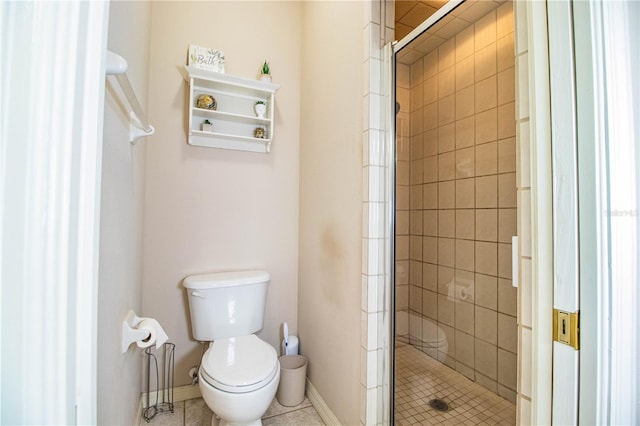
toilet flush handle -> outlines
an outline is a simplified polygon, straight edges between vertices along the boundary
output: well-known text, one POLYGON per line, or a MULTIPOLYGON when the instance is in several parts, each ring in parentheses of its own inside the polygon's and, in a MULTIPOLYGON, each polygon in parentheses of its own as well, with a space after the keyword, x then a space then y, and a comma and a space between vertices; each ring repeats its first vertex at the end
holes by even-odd
POLYGON ((197 297, 204 299, 205 299, 205 296, 201 293, 196 291, 192 291, 191 294, 192 296, 197 297))

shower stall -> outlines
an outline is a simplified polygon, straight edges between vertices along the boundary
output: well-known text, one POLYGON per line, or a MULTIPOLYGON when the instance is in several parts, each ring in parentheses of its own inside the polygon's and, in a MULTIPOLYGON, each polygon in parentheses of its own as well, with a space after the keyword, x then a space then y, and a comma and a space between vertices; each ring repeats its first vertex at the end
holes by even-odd
MULTIPOLYGON (((395 419, 399 424, 426 423, 437 420, 462 423, 461 419, 472 418, 497 424, 514 424, 517 374, 517 293, 512 284, 512 237, 517 234, 515 87, 513 6, 511 1, 466 1, 454 7, 450 2, 401 40, 394 48, 396 108, 395 251, 395 419)), ((403 17, 396 13, 396 23, 401 26, 403 17)))

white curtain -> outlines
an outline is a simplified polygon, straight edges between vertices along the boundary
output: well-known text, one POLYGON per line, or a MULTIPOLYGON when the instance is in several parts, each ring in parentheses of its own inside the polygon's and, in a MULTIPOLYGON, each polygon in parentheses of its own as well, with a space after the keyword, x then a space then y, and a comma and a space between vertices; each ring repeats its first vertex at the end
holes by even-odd
POLYGON ((600 68, 594 74, 597 88, 596 103, 600 108, 599 129, 596 141, 599 146, 599 182, 601 206, 600 217, 600 279, 602 280, 599 315, 601 343, 599 358, 600 396, 599 400, 598 422, 602 424, 623 425, 640 424, 640 399, 638 395, 640 380, 640 319, 639 256, 638 245, 640 234, 639 218, 640 176, 638 169, 640 162, 640 34, 640 1, 616 2, 594 2, 594 57, 601 58, 600 68))
POLYGON ((97 240, 104 81, 104 59, 108 2, 61 1, 57 2, 3 1, 0 5, 0 275, 0 358, 1 376, 0 399, 0 424, 95 424, 95 344, 97 265, 97 240))

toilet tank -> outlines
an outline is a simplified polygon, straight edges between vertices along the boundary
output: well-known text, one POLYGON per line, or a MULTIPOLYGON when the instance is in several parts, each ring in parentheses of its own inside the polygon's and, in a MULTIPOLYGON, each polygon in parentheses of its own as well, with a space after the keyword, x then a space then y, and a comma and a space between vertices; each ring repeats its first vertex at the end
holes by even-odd
POLYGON ((223 272, 200 275, 192 275, 184 279, 183 285, 187 291, 190 311, 191 325, 194 339, 201 341, 212 341, 217 339, 241 336, 253 334, 262 329, 266 302, 267 287, 270 279, 269 275, 266 271, 254 270, 248 271, 223 272))

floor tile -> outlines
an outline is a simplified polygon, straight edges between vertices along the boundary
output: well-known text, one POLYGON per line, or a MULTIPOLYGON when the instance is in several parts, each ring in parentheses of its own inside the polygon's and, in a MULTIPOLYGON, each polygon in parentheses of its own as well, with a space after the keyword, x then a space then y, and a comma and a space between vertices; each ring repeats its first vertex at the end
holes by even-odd
MULTIPOLYGON (((160 413, 148 424, 152 426, 210 426, 213 413, 208 407, 202 398, 187 400, 188 401, 179 402, 174 405, 174 413, 160 413)), ((263 425, 324 425, 322 420, 309 401, 306 396, 302 403, 293 407, 288 407, 280 405, 275 398, 262 419, 263 425)), ((147 423, 143 420, 142 424, 147 423)))
MULTIPOLYGON (((167 410, 165 411, 158 411, 148 424, 155 426, 184 426, 184 401, 174 403, 174 409, 173 413, 167 410)), ((143 419, 141 424, 147 424, 146 420, 143 419)))
POLYGON ((324 425, 323 421, 313 407, 307 407, 276 416, 275 416, 262 420, 263 425, 297 425, 295 426, 304 425, 308 426, 317 425, 324 425))
POLYGON ((430 424, 455 425, 477 424, 510 425, 515 424, 515 405, 475 383, 412 346, 399 342, 396 346, 396 365, 395 414, 396 424, 403 425, 430 424), (436 398, 440 399, 449 404, 449 410, 445 412, 438 411, 430 406, 429 402, 436 398))
POLYGON ((212 412, 208 407, 202 398, 198 398, 185 401, 185 426, 208 426, 211 424, 212 412))
POLYGON ((305 397, 302 403, 298 405, 290 407, 284 406, 279 403, 275 397, 273 402, 265 413, 262 418, 263 420, 268 418, 292 411, 298 410, 304 408, 311 407, 310 401, 305 397))

